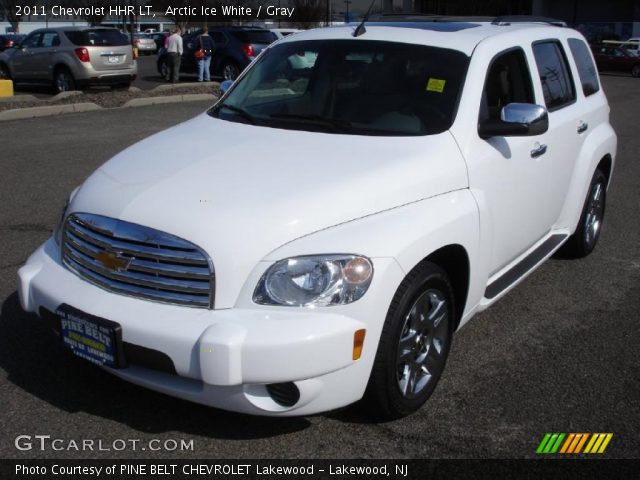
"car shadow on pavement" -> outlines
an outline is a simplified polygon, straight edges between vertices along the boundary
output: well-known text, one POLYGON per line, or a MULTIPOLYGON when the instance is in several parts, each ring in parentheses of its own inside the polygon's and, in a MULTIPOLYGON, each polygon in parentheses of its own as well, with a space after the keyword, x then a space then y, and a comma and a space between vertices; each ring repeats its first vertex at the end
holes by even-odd
POLYGON ((82 412, 125 424, 136 430, 151 434, 174 432, 224 439, 250 439, 271 437, 307 429, 311 424, 306 418, 279 418, 257 417, 233 413, 196 404, 151 391, 120 380, 88 362, 75 357, 61 346, 58 338, 36 315, 22 311, 18 295, 15 291, 4 300, 0 315, 0 368, 6 371, 8 381, 40 399, 71 414, 82 412))

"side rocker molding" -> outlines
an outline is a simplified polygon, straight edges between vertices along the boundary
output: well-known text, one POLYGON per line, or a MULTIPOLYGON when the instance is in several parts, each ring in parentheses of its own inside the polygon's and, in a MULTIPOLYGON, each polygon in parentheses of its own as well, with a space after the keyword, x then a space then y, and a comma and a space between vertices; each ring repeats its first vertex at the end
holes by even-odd
POLYGON ((554 234, 541 244, 534 250, 497 279, 487 286, 484 297, 490 300, 494 298, 523 276, 548 255, 569 236, 565 234, 554 234))

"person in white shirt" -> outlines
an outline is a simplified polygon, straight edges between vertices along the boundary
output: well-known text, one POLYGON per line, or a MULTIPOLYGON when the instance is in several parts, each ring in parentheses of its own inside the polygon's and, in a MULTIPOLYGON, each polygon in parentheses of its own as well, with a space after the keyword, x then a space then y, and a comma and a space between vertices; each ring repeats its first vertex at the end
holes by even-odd
POLYGON ((183 43, 181 35, 181 29, 177 26, 169 38, 167 47, 168 61, 170 72, 170 79, 173 84, 179 81, 180 66, 181 60, 181 56, 183 52, 183 43))

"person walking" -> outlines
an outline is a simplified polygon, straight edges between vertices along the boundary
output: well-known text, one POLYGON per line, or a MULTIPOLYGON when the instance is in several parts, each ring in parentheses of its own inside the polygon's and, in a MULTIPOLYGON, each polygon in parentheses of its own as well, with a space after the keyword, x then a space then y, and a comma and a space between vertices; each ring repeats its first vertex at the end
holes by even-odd
POLYGON ((201 52, 201 58, 198 58, 198 81, 201 82, 203 81, 210 82, 210 66, 213 53, 215 49, 215 44, 208 32, 208 27, 204 26, 203 30, 199 38, 199 44, 201 52))
POLYGON ((170 79, 172 83, 177 83, 179 80, 181 57, 183 50, 183 43, 181 35, 181 29, 177 26, 169 38, 167 46, 167 51, 169 63, 170 75, 170 79))

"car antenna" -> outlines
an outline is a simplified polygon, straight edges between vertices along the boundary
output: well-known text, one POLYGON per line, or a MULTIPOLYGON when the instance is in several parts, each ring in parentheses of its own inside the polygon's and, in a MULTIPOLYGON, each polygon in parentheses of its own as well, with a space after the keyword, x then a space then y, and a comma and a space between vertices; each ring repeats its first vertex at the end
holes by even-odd
POLYGON ((366 33, 365 23, 368 19, 370 15, 371 11, 372 8, 376 0, 372 0, 372 1, 366 13, 361 22, 356 28, 353 33, 353 37, 358 37, 365 33, 366 33))

